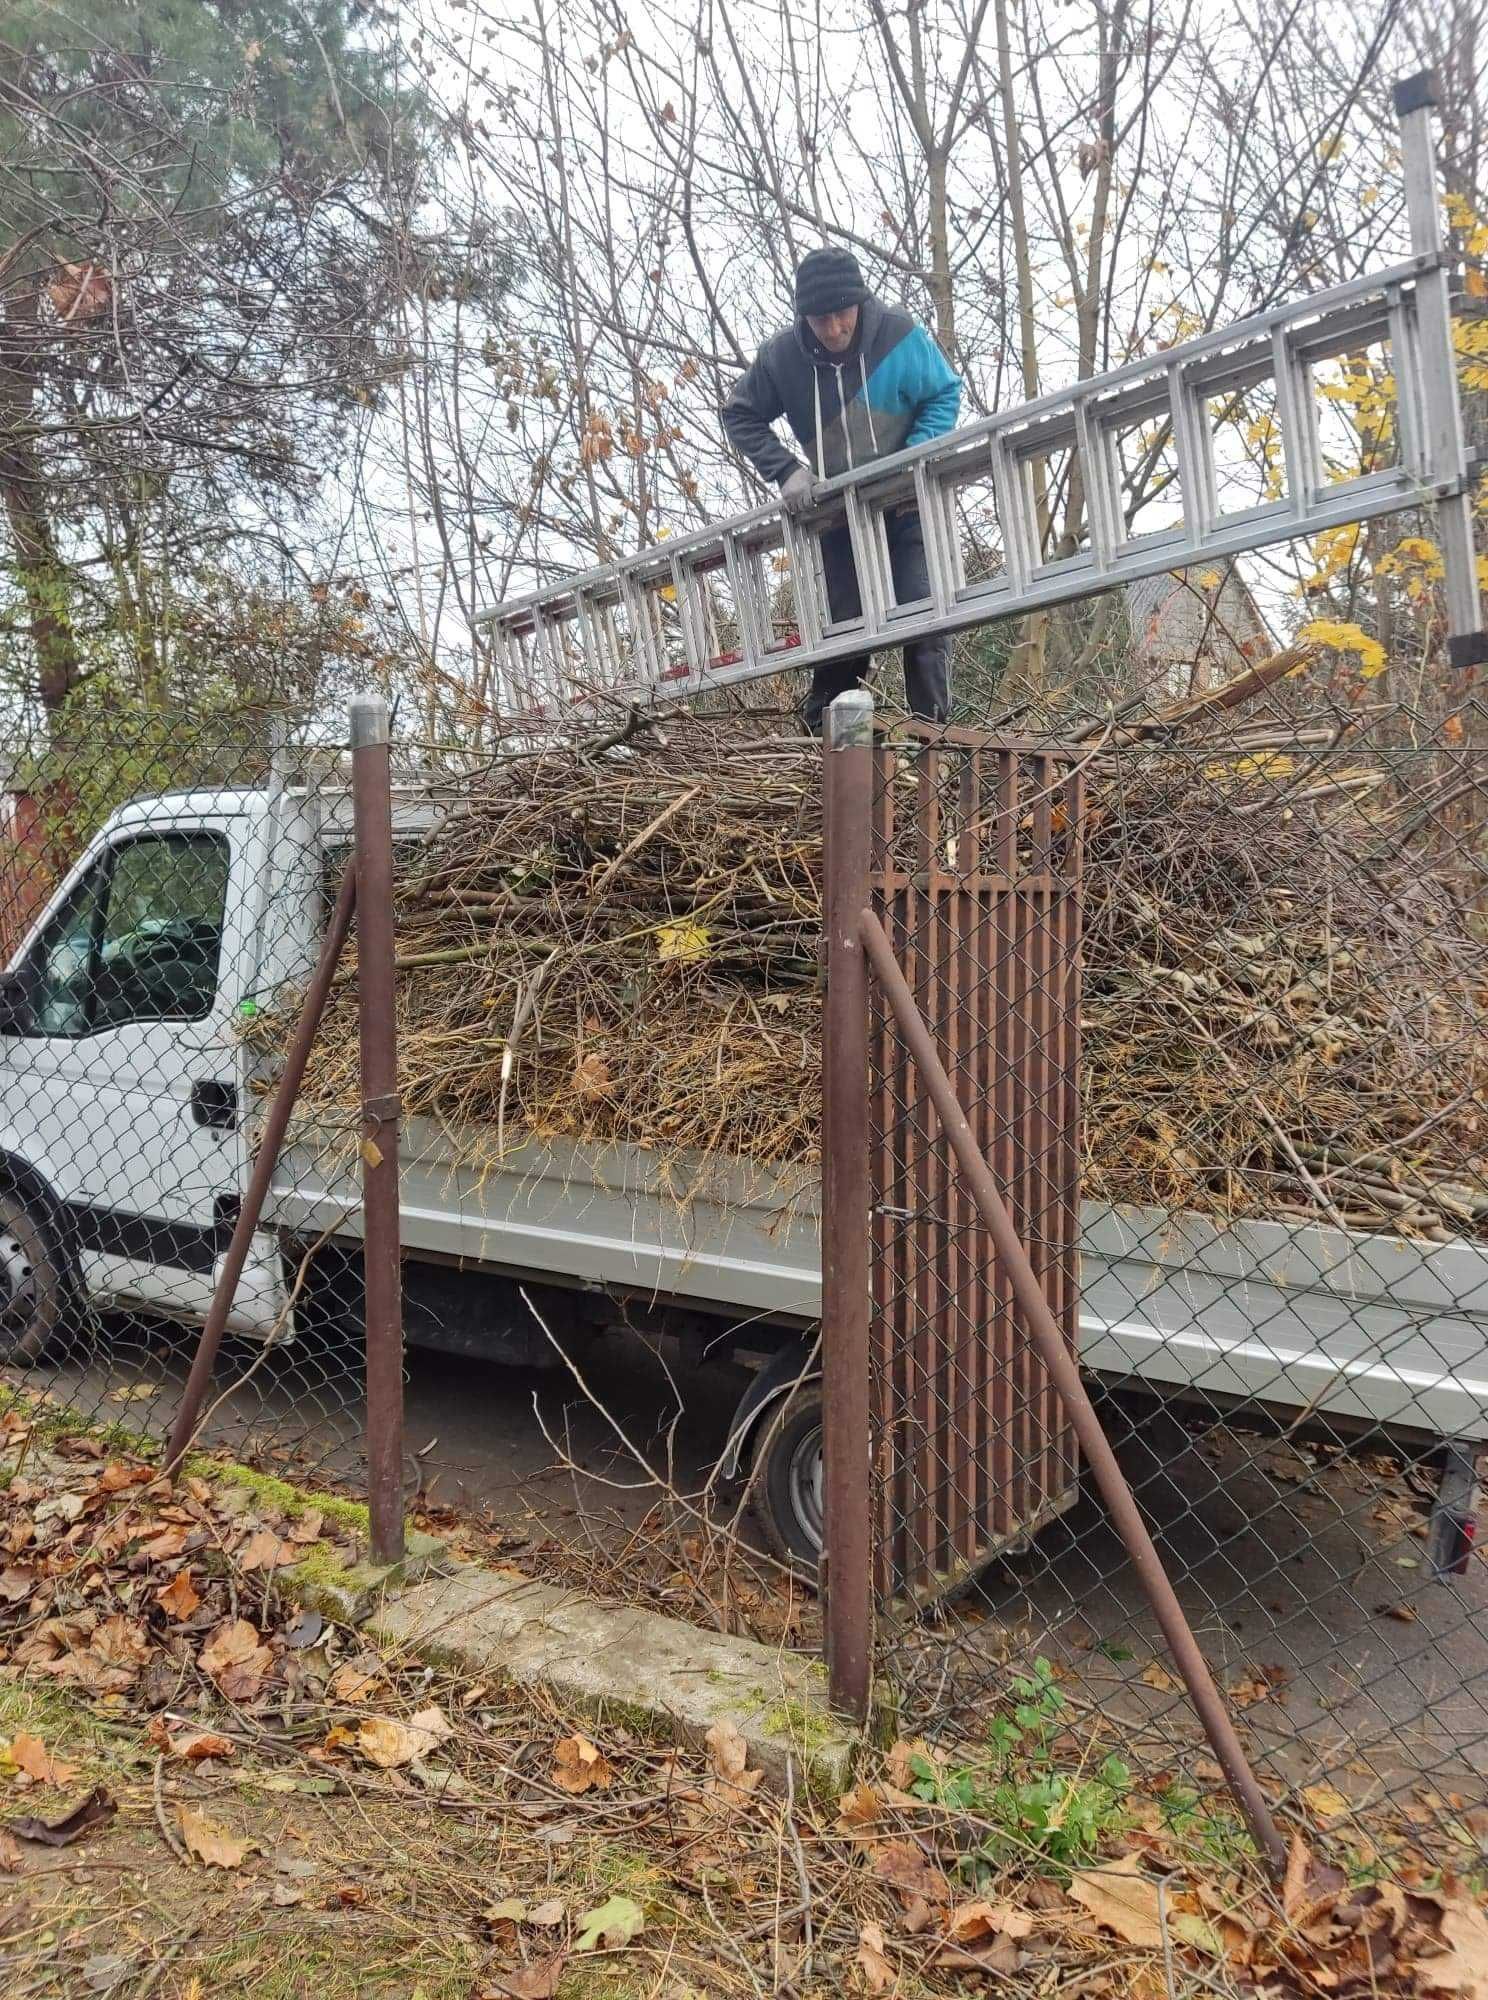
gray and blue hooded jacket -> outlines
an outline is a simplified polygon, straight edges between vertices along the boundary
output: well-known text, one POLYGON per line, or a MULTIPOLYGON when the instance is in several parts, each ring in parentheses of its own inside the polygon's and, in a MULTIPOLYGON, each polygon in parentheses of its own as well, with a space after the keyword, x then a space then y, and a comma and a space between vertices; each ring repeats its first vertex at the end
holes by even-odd
POLYGON ((871 296, 862 301, 854 344, 841 356, 833 356, 816 340, 804 317, 766 342, 723 406, 723 426, 731 444, 777 487, 797 469, 798 461, 770 428, 784 414, 816 477, 822 480, 952 430, 958 414, 961 384, 930 333, 907 313, 871 296))

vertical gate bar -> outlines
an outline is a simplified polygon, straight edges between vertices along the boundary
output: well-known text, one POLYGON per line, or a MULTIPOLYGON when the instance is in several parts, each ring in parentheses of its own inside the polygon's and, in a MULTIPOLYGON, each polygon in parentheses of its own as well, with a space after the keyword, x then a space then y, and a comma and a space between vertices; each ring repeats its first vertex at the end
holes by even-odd
MULTIPOLYGON (((990 1332, 996 1324, 996 1294, 986 1258, 975 1256, 975 1280, 971 1303, 974 1322, 979 1331, 971 1374, 976 1416, 973 1438, 976 1485, 974 1501, 976 1531, 984 1543, 994 1534, 995 1465, 998 1446, 995 1406, 995 1359, 990 1332)), ((998 905, 998 890, 984 886, 978 896, 978 924, 971 946, 971 974, 975 983, 972 1022, 974 1057, 969 1071, 976 1086, 980 1131, 989 1138, 994 1117, 992 1040, 995 1032, 992 1013, 998 905)), ((985 884, 993 869, 986 822, 989 796, 995 799, 997 760, 994 754, 980 749, 975 753, 978 832, 970 865, 985 884)))
MULTIPOLYGON (((939 1235, 937 1170, 939 1157, 928 1100, 918 1073, 910 1069, 920 1115, 915 1129, 916 1163, 913 1184, 917 1217, 914 1236, 914 1401, 915 1455, 911 1462, 918 1470, 914 1537, 919 1564, 926 1570, 935 1570, 936 1483, 933 1450, 941 1435, 935 1412, 938 1381, 935 1314, 939 1235)), ((937 860, 940 846, 939 749, 921 736, 917 743, 917 811, 915 833, 916 886, 908 900, 916 916, 911 984, 928 1019, 940 1022, 940 993, 935 954, 937 860)))
POLYGON ((395 945, 392 914, 393 875, 388 704, 378 695, 360 695, 349 703, 358 920, 358 997, 363 1129, 363 1246, 366 1340, 366 1418, 371 1546, 375 1562, 398 1562, 404 1554, 403 1479, 403 1352, 399 1194, 395 945))
MULTIPOLYGON (((1063 1076, 1069 1106, 1061 1121, 1061 1143, 1065 1154, 1061 1179, 1065 1212, 1065 1241, 1078 1245, 1080 1224, 1081 1111, 1083 962, 1080 940, 1083 934, 1084 774, 1078 767, 1071 774, 1068 791, 1067 878, 1061 900, 1064 924, 1060 959, 1064 970, 1064 1023, 1063 1076)), ((1078 1342, 1078 1261, 1071 1269, 1070 1293, 1066 1301, 1065 1337, 1073 1350, 1078 1342)), ((1078 1448, 1073 1439, 1069 1414, 1062 1405, 1061 1463, 1072 1478, 1077 1470, 1078 1448)))
POLYGON ((1128 1485, 1087 1395, 1077 1364, 1055 1322, 993 1176, 966 1119, 881 925, 865 902, 859 930, 871 969, 881 985, 936 1107, 941 1126, 1012 1282, 1024 1331, 1036 1345, 1079 1434, 1109 1510, 1146 1591, 1158 1623, 1254 1840, 1278 1876, 1286 1865, 1287 1847, 1273 1820, 1220 1695, 1175 1594, 1128 1485))
MULTIPOLYGON (((972 1219, 962 1186, 954 1178, 946 1196, 952 1251, 951 1276, 957 1319, 950 1387, 954 1432, 951 1442, 950 1475, 953 1514, 950 1553, 958 1568, 973 1563, 981 1533, 977 1506, 976 1477, 981 1445, 976 1431, 980 1397, 974 1371, 983 1322, 976 1311, 977 1261, 972 1253, 972 1219)), ((976 938, 983 912, 983 900, 975 886, 978 874, 976 828, 980 751, 968 745, 958 752, 955 863, 957 919, 951 930, 957 959, 957 1000, 951 1068, 967 1089, 974 1061, 974 1017, 979 987, 975 962, 976 938)))
MULTIPOLYGON (((1010 1185, 1014 1158, 1009 1003, 1015 961, 1016 859, 1019 765, 1016 753, 1004 750, 997 755, 996 863, 1002 883, 997 893, 990 1049, 992 1076, 994 1158, 1002 1185, 1010 1185)), ((1013 1301, 1007 1269, 1000 1259, 995 1264, 996 1294, 988 1366, 994 1371, 997 1441, 992 1498, 996 1533, 1006 1534, 1011 1522, 1009 1497, 1013 1488, 1016 1402, 1012 1346, 1013 1301)))
MULTIPOLYGON (((1060 965, 1056 949, 1054 871, 1055 867, 1054 792, 1060 767, 1053 755, 1042 755, 1037 760, 1038 802, 1035 808, 1034 864, 1039 885, 1034 892, 1038 954, 1033 1045, 1033 1091, 1031 1129, 1034 1168, 1028 1240, 1038 1242, 1040 1271, 1046 1287, 1052 1287, 1062 1302, 1065 1260, 1059 1255, 1059 1239, 1055 1225, 1055 1149, 1059 1130, 1057 1113, 1063 1108, 1055 1057, 1054 1000, 1060 965)), ((1032 1491, 1026 1511, 1031 1518, 1050 1492, 1050 1449, 1053 1433, 1052 1382, 1046 1370, 1039 1365, 1033 1423, 1035 1454, 1032 1491)))
POLYGON ((275 1091, 267 1111, 251 1172, 166 1447, 162 1469, 170 1477, 179 1469, 197 1424, 239 1282, 260 1217, 349 930, 356 897, 356 868, 346 865, 312 978, 307 988, 275 1091))
POLYGON ((852 689, 828 708, 823 760, 824 894, 827 964, 824 1036, 822 1180, 825 1638, 830 1698, 836 1707, 860 1722, 868 1715, 872 1642, 872 1557, 870 1523, 870 1178, 868 986, 858 921, 869 900, 870 829, 873 805, 872 696, 852 689))
POLYGON ((1488 634, 1483 631, 1473 532, 1472 505, 1450 317, 1450 275, 1441 257, 1445 248, 1434 156, 1432 114, 1440 98, 1436 72, 1429 68, 1395 85, 1394 106, 1400 122, 1407 209, 1413 254, 1438 261, 1417 280, 1418 341, 1422 364, 1423 430, 1429 482, 1437 488, 1434 505, 1436 536, 1444 558, 1449 663, 1459 670, 1488 662, 1488 634))
MULTIPOLYGON (((904 1442, 908 1424, 911 1365, 907 1343, 899 1337, 913 1254, 913 1235, 890 1214, 881 1221, 889 1247, 887 1309, 880 1338, 885 1364, 883 1395, 886 1413, 889 1477, 886 1483, 885 1506, 890 1526, 886 1547, 886 1595, 897 1598, 912 1569, 909 1541, 910 1491, 904 1442)), ((888 1191, 890 1208, 903 1215, 911 1205, 912 1119, 910 1097, 913 1081, 906 1051, 886 1020, 879 1020, 878 1034, 884 1078, 884 1114, 888 1143, 888 1191)), ((898 865, 898 753, 885 741, 876 748, 880 787, 875 803, 875 849, 881 856, 878 865, 890 885, 884 895, 884 920, 892 935, 906 936, 907 875, 898 865)))

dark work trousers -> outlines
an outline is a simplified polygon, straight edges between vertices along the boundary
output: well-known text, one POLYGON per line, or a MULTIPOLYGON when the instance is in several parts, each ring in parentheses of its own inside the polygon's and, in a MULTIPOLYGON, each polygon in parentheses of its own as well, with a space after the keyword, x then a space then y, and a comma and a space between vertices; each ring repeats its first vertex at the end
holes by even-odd
MULTIPOLYGON (((908 704, 915 718, 944 723, 950 712, 949 635, 914 640, 904 648, 904 672, 908 704)), ((896 601, 904 603, 930 594, 921 519, 915 508, 890 511, 886 523, 896 601)), ((834 621, 860 616, 862 607, 849 533, 845 525, 821 536, 820 545, 831 615, 834 621)), ((863 681, 871 657, 865 653, 816 668, 804 707, 806 726, 815 733, 820 733, 823 711, 835 697, 863 681)))

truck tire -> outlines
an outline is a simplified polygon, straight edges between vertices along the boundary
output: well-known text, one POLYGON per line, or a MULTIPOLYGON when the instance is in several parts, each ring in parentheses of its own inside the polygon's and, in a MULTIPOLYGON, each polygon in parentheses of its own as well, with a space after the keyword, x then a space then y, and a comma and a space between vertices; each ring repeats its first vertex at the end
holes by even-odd
POLYGON ((25 1366, 35 1362, 62 1325, 66 1306, 65 1278, 47 1230, 35 1211, 11 1192, 0 1190, 0 1361, 25 1366))
POLYGON ((755 1435, 751 1479, 753 1503, 772 1552, 795 1573, 810 1582, 815 1578, 823 1540, 822 1395, 819 1382, 804 1385, 780 1407, 766 1412, 755 1435))

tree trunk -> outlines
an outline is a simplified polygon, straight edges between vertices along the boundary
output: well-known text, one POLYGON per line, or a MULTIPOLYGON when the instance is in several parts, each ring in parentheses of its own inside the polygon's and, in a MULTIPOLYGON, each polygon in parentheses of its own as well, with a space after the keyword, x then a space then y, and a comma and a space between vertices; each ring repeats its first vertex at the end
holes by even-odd
POLYGON ((31 346, 38 316, 39 294, 32 290, 13 292, 0 323, 0 496, 11 541, 11 560, 24 597, 35 664, 35 684, 51 731, 82 673, 81 660, 71 621, 68 570, 58 555, 53 528, 46 509, 44 483, 35 444, 34 417, 36 390, 31 346))

